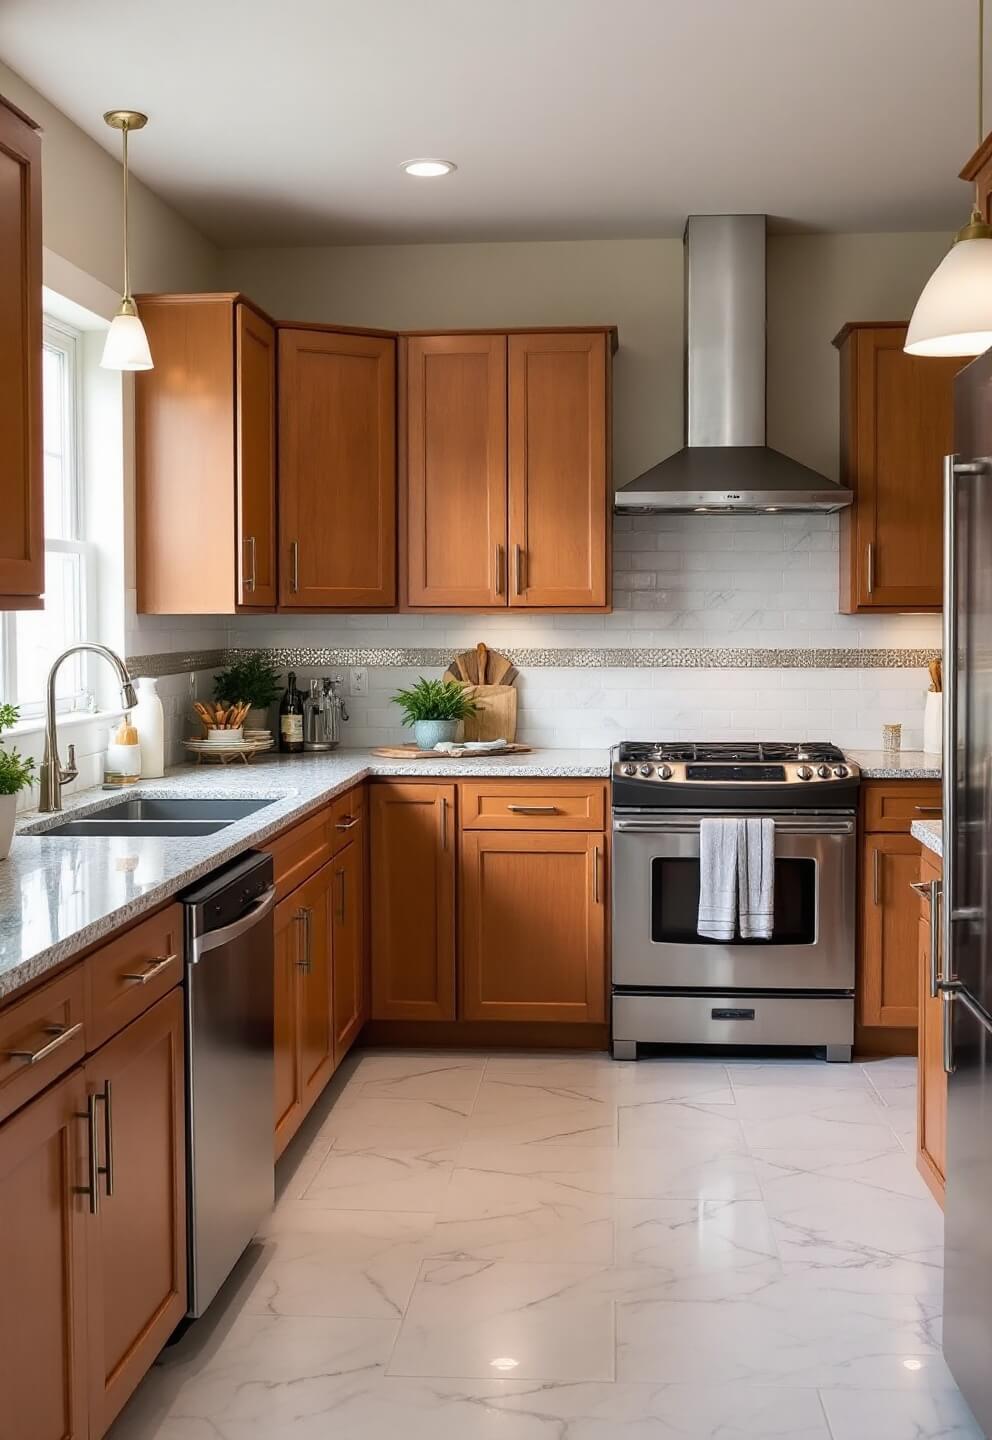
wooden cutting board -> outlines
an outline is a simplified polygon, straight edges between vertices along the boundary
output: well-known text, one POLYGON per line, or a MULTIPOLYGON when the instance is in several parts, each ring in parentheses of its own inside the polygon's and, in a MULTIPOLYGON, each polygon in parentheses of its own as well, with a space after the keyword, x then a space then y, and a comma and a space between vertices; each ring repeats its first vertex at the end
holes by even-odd
POLYGON ((484 754, 475 754, 468 752, 462 755, 452 755, 447 752, 432 750, 420 750, 414 743, 405 745, 373 747, 369 753, 380 757, 402 759, 421 758, 438 760, 445 759, 497 759, 508 754, 530 753, 533 748, 525 744, 510 744, 500 750, 484 754))
POLYGON ((479 643, 473 650, 460 653, 451 663, 443 678, 463 681, 472 687, 478 713, 463 722, 463 739, 470 740, 515 739, 517 723, 517 692, 513 683, 519 674, 508 657, 479 643))

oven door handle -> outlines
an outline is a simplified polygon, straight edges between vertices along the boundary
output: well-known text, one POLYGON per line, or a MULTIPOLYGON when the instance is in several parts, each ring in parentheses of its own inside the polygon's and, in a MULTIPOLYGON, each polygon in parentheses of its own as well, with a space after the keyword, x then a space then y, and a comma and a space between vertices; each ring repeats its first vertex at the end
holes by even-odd
MULTIPOLYGON (((615 818, 613 822, 614 833, 647 835, 658 834, 698 834, 701 819, 709 817, 653 816, 627 819, 615 818)), ((855 833, 855 822, 854 818, 800 817, 774 817, 776 832, 783 834, 797 834, 813 836, 826 835, 851 835, 855 833)), ((711 818, 746 818, 715 815, 711 818)), ((761 818, 756 814, 752 818, 761 818)))

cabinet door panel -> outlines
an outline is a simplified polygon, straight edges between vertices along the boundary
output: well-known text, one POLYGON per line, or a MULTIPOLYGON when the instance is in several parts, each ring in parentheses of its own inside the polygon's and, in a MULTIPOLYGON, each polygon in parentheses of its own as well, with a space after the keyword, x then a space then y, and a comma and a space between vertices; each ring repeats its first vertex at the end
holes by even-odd
POLYGON ((324 1087, 334 1070, 333 992, 332 979, 332 924, 331 907, 334 882, 333 865, 327 864, 295 894, 304 913, 303 932, 304 953, 299 985, 300 1001, 300 1045, 302 1076, 302 1101, 305 1114, 324 1087))
POLYGON ((924 1177, 940 1197, 945 1175, 946 1142, 947 1079, 943 1064, 943 999, 931 997, 929 990, 930 960, 930 927, 928 915, 919 920, 919 979, 920 1009, 918 1043, 918 1146, 920 1167, 924 1177))
POLYGON ((456 822, 454 785, 383 783, 371 787, 371 872, 375 888, 371 898, 372 1015, 373 1019, 442 1020, 455 1018, 455 941, 454 918, 456 822))
POLYGON ((406 505, 407 603, 417 606, 483 606, 506 605, 506 336, 491 335, 412 337, 406 342, 406 505))
POLYGON ((365 1024, 367 1008, 365 906, 365 833, 362 825, 355 830, 355 838, 336 856, 332 866, 333 942, 333 984, 334 1064, 339 1065, 365 1024))
POLYGON ((395 340, 314 330, 279 329, 279 418, 280 604, 303 608, 387 607, 396 604, 395 340))
POLYGON ((186 1212, 182 992, 177 988, 103 1047, 86 1064, 87 1091, 97 1094, 101 1124, 99 1213, 89 1218, 88 1253, 88 1325, 91 1434, 102 1435, 141 1380, 186 1310, 186 1212))
POLYGON ((88 1217, 83 1196, 73 1192, 88 1180, 85 1112, 86 1096, 83 1072, 79 1067, 0 1127, 0 1433, 14 1440, 84 1440, 87 1435, 86 1382, 85 1246, 88 1217))
POLYGON ((605 607, 608 602, 608 494, 607 351, 604 333, 510 335, 508 354, 509 554, 509 597, 511 606, 605 607))
POLYGON ((0 496, 0 609, 18 609, 20 601, 29 604, 44 591, 42 408, 42 292, 41 147, 38 133, 28 121, 0 102, 0 437, 0 496))
POLYGON ((276 1156, 280 1154, 300 1123, 302 1112, 299 999, 300 968, 304 953, 302 913, 296 895, 292 894, 277 905, 274 920, 274 1119, 276 1156))
POLYGON ((273 607, 276 603, 276 328, 243 303, 237 306, 236 330, 238 537, 238 603, 243 606, 273 607))
POLYGON ((601 1022, 605 1015, 605 850, 603 836, 575 833, 468 832, 461 834, 461 904, 462 908, 461 1011, 465 1020, 495 1020, 601 1022))
POLYGON ((910 884, 919 877, 919 844, 910 834, 869 834, 864 841, 862 884, 862 938, 860 975, 861 1023, 868 1026, 915 1027, 918 1020, 918 905, 910 884))

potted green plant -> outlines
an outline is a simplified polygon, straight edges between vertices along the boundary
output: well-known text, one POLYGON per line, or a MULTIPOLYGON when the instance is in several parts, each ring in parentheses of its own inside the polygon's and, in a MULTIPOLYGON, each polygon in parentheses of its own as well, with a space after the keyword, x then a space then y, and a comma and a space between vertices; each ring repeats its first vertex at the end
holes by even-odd
MULTIPOLYGON (((22 757, 16 748, 4 749, 4 742, 0 738, 0 860, 5 859, 9 852, 13 836, 16 814, 18 793, 31 784, 35 763, 31 757, 22 757)), ((19 715, 17 708, 9 704, 0 704, 0 731, 11 728, 18 721, 19 715)))
POLYGON ((247 702, 250 708, 244 722, 247 729, 268 728, 268 710, 281 694, 280 670, 260 653, 248 653, 235 659, 214 678, 214 698, 228 705, 247 702))
POLYGON ((438 743, 453 740, 459 723, 476 712, 477 707, 472 695, 472 690, 461 682, 452 680, 433 680, 422 677, 411 688, 397 692, 391 699, 403 709, 403 725, 413 725, 417 747, 423 750, 433 749, 438 743))

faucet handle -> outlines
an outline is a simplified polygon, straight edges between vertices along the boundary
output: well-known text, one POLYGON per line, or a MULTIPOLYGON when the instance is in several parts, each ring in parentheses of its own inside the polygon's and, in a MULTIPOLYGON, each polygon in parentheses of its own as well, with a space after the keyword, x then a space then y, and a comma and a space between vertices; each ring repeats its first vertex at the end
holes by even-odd
POLYGON ((68 745, 67 760, 67 764, 65 768, 61 770, 60 778, 62 783, 66 783, 74 779, 78 776, 78 768, 76 763, 75 748, 74 742, 68 745))

